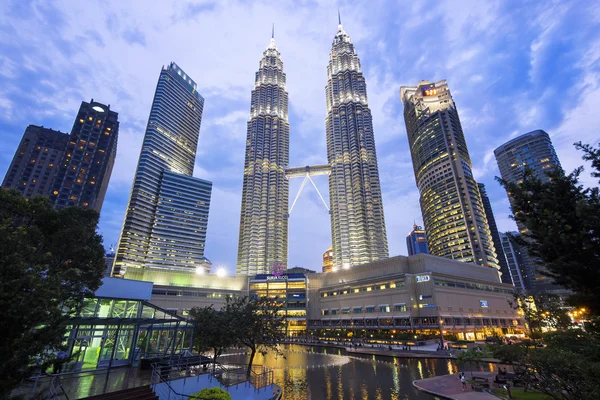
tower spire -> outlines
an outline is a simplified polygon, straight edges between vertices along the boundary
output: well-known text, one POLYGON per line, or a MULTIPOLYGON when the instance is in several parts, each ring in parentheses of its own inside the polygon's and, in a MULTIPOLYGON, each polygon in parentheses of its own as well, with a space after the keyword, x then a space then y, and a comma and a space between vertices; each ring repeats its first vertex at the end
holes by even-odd
POLYGON ((274 39, 274 22, 272 25, 272 39, 274 39))
POLYGON ((341 21, 341 17, 340 10, 338 7, 338 24, 341 25, 342 25, 341 21))

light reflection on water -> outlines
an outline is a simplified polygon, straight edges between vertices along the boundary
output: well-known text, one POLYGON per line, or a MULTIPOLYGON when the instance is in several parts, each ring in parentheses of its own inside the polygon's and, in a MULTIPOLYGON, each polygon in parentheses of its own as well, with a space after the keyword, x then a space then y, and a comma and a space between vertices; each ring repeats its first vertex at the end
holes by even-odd
MULTIPOLYGON (((282 398, 286 400, 384 400, 388 399, 401 400, 412 399, 421 400, 430 400, 434 397, 414 388, 412 384, 413 380, 451 373, 455 373, 458 369, 453 360, 437 359, 408 359, 352 354, 346 355, 346 350, 294 345, 281 346, 286 358, 269 353, 264 357, 258 353, 255 359, 255 365, 264 365, 274 370, 274 382, 282 388, 283 392, 282 398)), ((240 363, 247 362, 247 356, 228 356, 222 361, 228 363, 240 363)))

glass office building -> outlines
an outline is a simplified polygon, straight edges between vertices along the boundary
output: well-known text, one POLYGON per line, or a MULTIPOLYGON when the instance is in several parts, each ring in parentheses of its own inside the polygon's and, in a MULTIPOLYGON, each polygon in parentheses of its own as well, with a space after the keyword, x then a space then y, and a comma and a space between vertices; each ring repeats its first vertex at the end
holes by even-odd
POLYGON ((512 280, 510 276, 510 272, 504 252, 503 247, 497 226, 489 197, 488 197, 486 188, 484 184, 478 182, 478 185, 487 219, 491 233, 501 273, 501 279, 503 283, 512 284, 512 280))
POLYGON ((389 254, 384 215, 371 111, 368 105, 366 84, 359 58, 350 38, 344 30, 340 21, 332 46, 327 72, 326 99, 326 132, 328 163, 330 167, 329 185, 331 225, 333 254, 333 269, 342 269, 387 258, 389 254))
POLYGON ((426 234, 425 230, 420 226, 414 224, 413 229, 406 238, 407 248, 408 255, 411 256, 417 254, 429 254, 429 251, 426 234))
POLYGON ((472 173, 472 165, 457 110, 446 81, 437 82, 421 81, 417 86, 400 88, 400 97, 404 105, 404 115, 413 165, 416 183, 420 193, 420 204, 429 246, 430 254, 495 268, 499 268, 493 241, 479 190, 472 173))
POLYGON ((161 70, 136 172, 133 186, 117 251, 112 275, 123 276, 128 268, 140 268, 149 267, 167 269, 187 269, 201 267, 204 262, 204 248, 212 183, 192 177, 201 122, 204 100, 197 91, 197 85, 177 64, 172 63, 161 70))

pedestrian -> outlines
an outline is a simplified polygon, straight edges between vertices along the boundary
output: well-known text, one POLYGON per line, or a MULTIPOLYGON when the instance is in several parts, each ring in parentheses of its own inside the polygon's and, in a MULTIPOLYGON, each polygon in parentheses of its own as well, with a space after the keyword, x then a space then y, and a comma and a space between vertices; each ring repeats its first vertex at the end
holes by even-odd
POLYGON ((467 384, 466 379, 464 374, 463 372, 460 378, 462 386, 462 390, 465 391, 467 390, 467 384))
POLYGON ((66 352, 65 352, 61 350, 57 354, 56 360, 54 361, 53 366, 53 373, 56 374, 61 374, 63 365, 66 360, 67 356, 66 352))

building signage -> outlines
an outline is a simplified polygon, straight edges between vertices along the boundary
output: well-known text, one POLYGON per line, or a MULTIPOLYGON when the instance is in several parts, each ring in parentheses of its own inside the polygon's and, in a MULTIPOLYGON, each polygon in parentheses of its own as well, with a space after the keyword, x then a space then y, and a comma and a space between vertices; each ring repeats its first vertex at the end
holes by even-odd
POLYGON ((426 282, 430 281, 430 276, 428 275, 417 275, 415 279, 416 279, 416 282, 426 282))
POLYGON ((436 307, 435 304, 424 304, 423 303, 422 308, 434 308, 436 307))
POLYGON ((488 301, 484 300, 480 300, 480 307, 484 308, 488 308, 488 301))
POLYGON ((280 275, 278 276, 273 275, 269 276, 266 276, 266 280, 269 281, 286 281, 288 280, 288 276, 286 275, 280 275))

